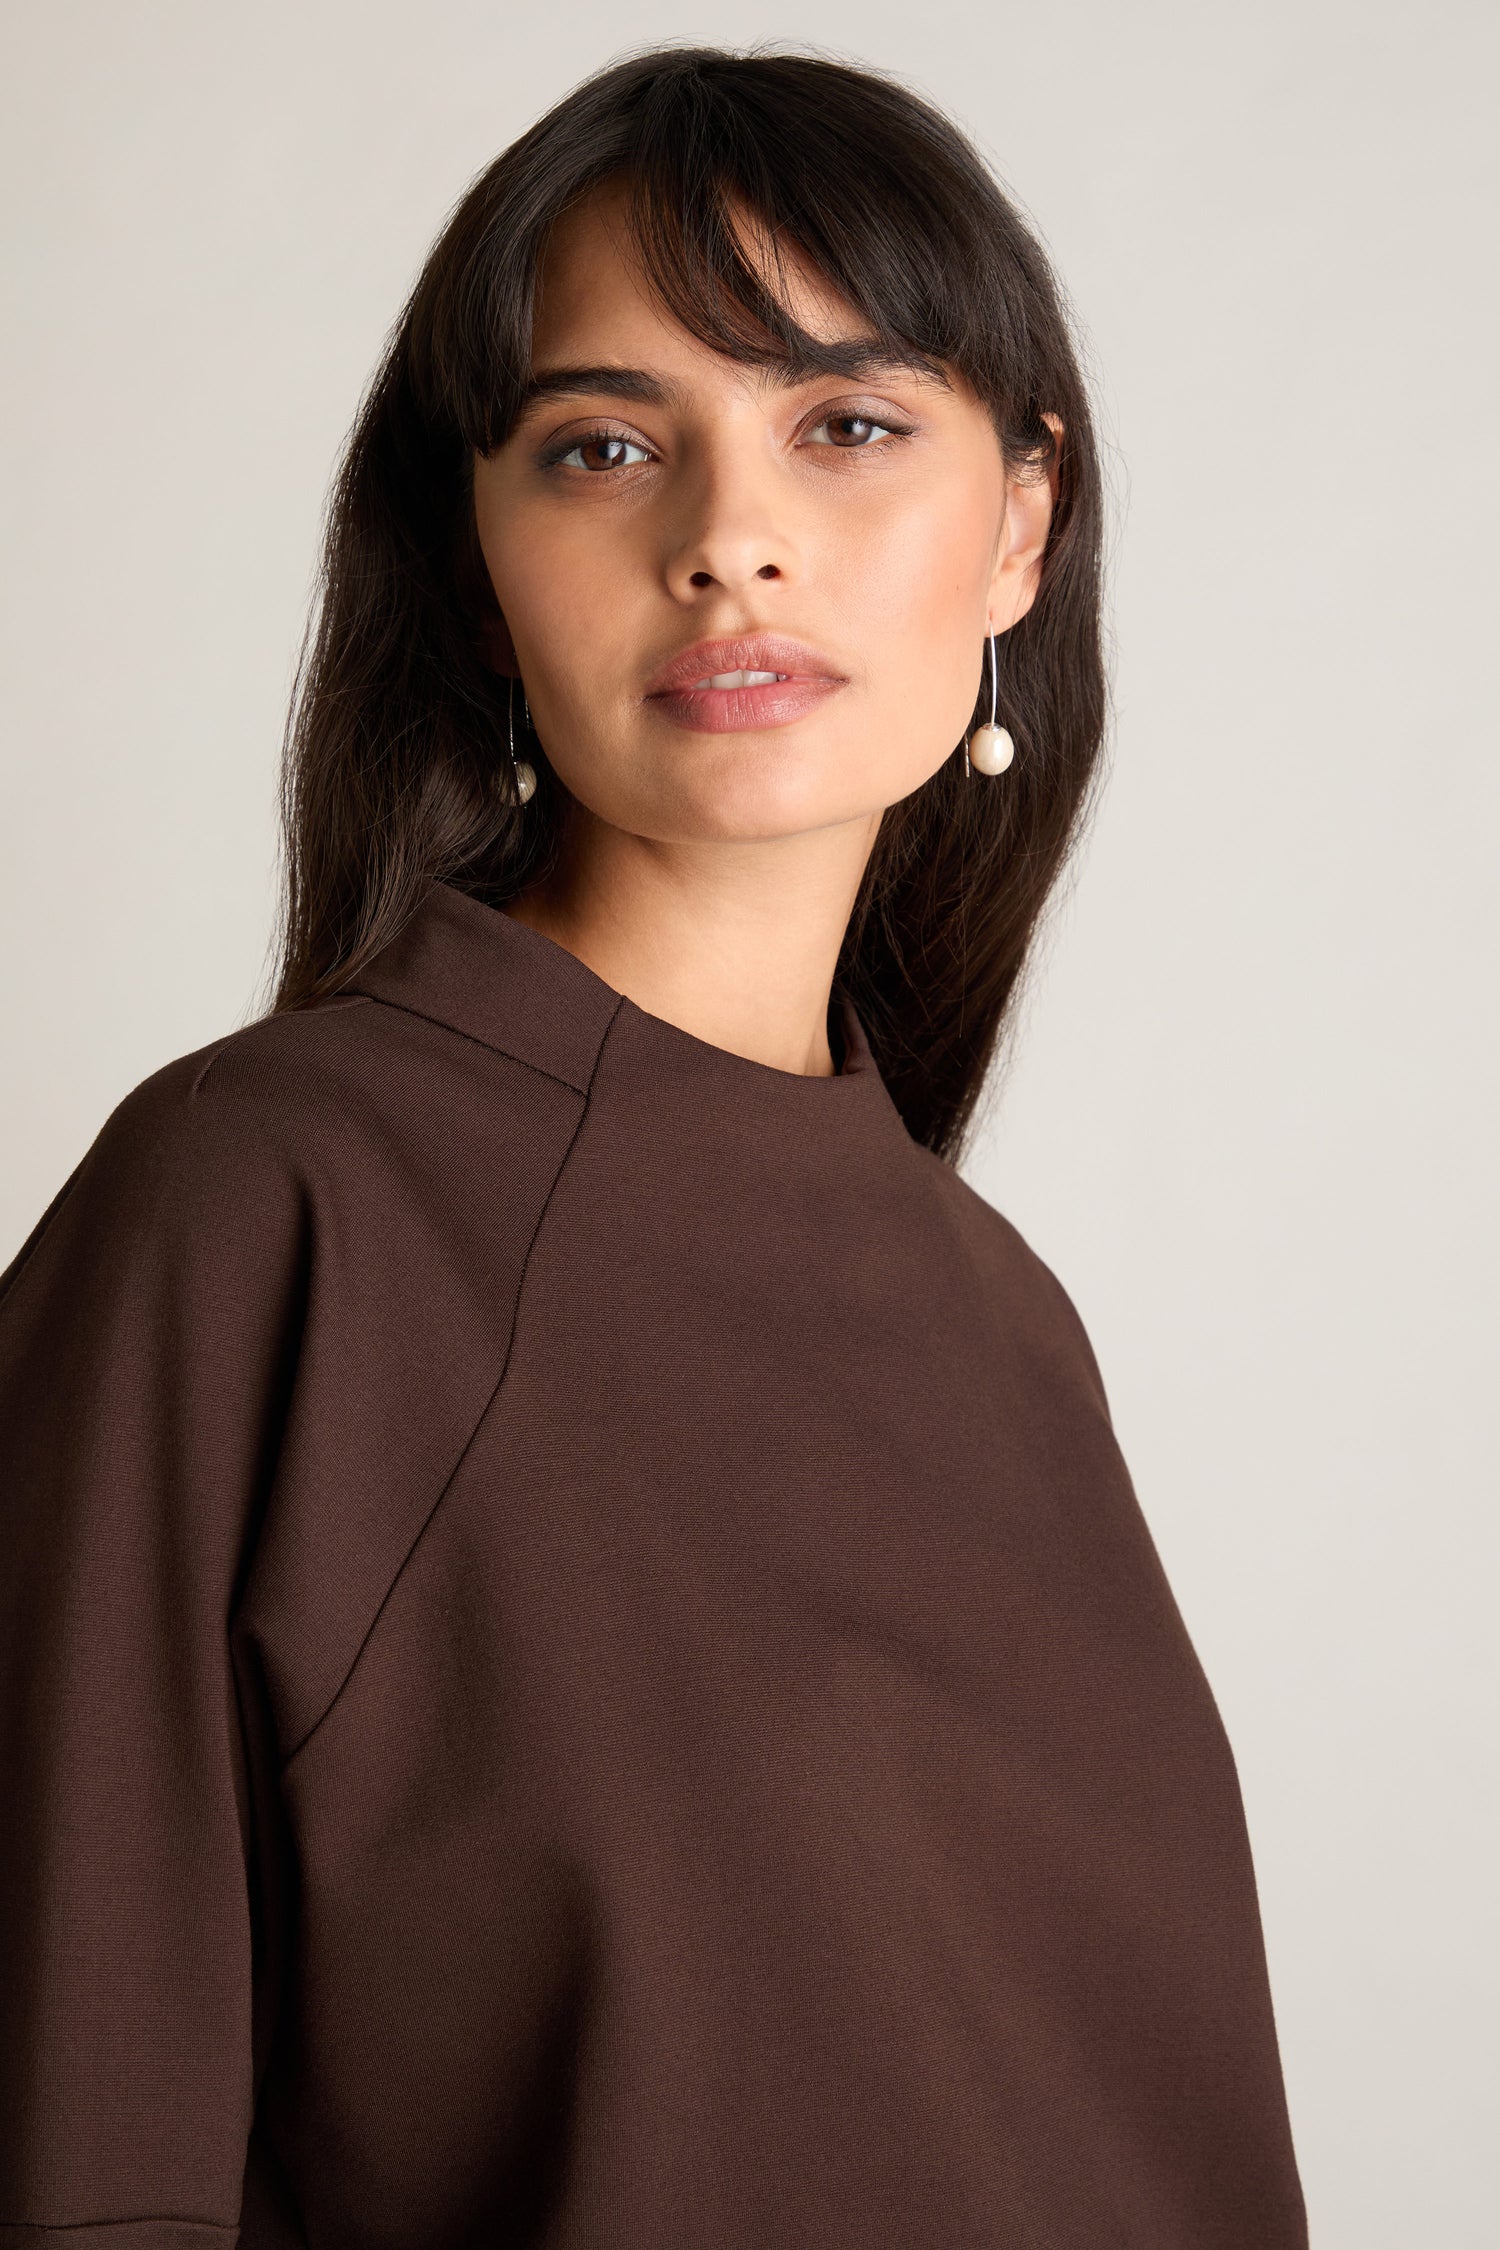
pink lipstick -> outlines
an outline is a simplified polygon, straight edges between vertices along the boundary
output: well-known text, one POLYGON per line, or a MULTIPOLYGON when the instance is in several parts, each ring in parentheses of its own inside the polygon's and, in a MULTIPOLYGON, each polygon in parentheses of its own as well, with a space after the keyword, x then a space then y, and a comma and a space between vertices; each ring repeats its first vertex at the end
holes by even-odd
POLYGON ((830 659, 808 644, 767 632, 697 642, 664 663, 648 684, 645 699, 675 723, 694 730, 715 733, 772 727, 792 723, 848 682, 830 659))

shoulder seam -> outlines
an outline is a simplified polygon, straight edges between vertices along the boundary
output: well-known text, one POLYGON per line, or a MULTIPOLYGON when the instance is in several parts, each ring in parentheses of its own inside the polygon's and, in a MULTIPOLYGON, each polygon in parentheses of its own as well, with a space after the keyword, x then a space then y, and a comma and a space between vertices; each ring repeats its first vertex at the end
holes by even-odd
MULTIPOLYGON (((188 1089, 189 1103, 195 1101, 208 1074, 237 1034, 229 1033, 213 1044, 211 1050, 194 1076, 188 1089)), ((245 1025, 242 1029, 251 1028, 245 1025)))
MULTIPOLYGON (((189 1106, 201 1092, 204 1082, 216 1064, 231 1048, 235 1041, 268 1024, 295 1015, 310 1016, 316 1013, 316 1009, 282 1011, 280 1019, 274 1009, 258 1016, 209 1042, 200 1065, 188 1087, 189 1106)), ((357 1003, 367 1003, 373 996, 359 994, 349 996, 357 1003)), ((331 995, 338 1000, 342 995, 331 995)))
MULTIPOLYGON (((88 1146, 54 1194, 7 1266, 0 1270, 0 1302, 7 1298, 64 1206, 94 1164, 104 1162, 116 1136, 128 1134, 140 1104, 164 1095, 143 1159, 151 1171, 150 1206, 136 1223, 148 1234, 156 1227, 168 1189, 177 1175, 178 1151, 203 1133, 203 1116, 195 1097, 207 1073, 235 1034, 230 1032, 207 1048, 174 1057, 127 1091, 106 1115, 88 1146), (202 1055, 184 1091, 180 1080, 170 1088, 169 1101, 163 1092, 170 1077, 202 1055)), ((101 2224, 126 2224, 135 2222, 97 2222, 101 2224)), ((0 2219, 0 2226, 15 2223, 0 2219)))
MULTIPOLYGON (((390 1009, 418 1020, 491 1054, 497 1054, 553 1084, 563 1085, 576 1094, 586 1095, 592 1080, 592 1067, 588 1081, 580 1085, 576 1079, 550 1070, 494 1040, 478 1038, 443 1018, 380 994, 354 990, 330 996, 354 1004, 390 1009)), ((213 1041, 188 1090, 190 1101, 200 1093, 211 1071, 238 1038, 276 1019, 274 1013, 258 1017, 213 1041)), ((598 1056, 618 1014, 617 1004, 606 1022, 597 1046, 593 1067, 597 1067, 598 1056)), ((283 1011, 283 1015, 310 1014, 316 1011, 283 1011)))
POLYGON ((278 1772, 281 1779, 327 1721, 347 1689, 395 1589, 457 1477, 481 1427, 488 1418, 503 1386, 512 1354, 533 1251, 589 1111, 594 1082, 604 1052, 623 1005, 623 996, 606 1022, 585 1087, 569 1089, 582 1096, 577 1117, 553 1177, 540 1206, 521 1263, 508 1331, 496 1378, 441 1487, 409 1541, 336 1688, 321 1711, 282 1758, 278 1772))
POLYGON ((498 1054, 554 1084, 564 1085, 575 1093, 587 1097, 602 1049, 619 1012, 619 1003, 613 1008, 601 1034, 587 1081, 582 1086, 575 1080, 537 1064, 492 1040, 479 1038, 442 1018, 379 994, 360 993, 355 996, 430 1024, 470 1045, 478 1046, 488 1053, 498 1054))

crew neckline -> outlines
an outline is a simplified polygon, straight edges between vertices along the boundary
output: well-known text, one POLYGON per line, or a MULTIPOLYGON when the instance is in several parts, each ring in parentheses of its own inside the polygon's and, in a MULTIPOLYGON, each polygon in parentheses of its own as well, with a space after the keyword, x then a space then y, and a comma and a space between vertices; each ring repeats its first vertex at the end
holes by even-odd
POLYGON ((661 1071, 743 1100, 769 1102, 774 1110, 844 1116, 871 1105, 905 1127, 879 1071, 854 1003, 837 983, 830 994, 830 1013, 842 1034, 841 1067, 828 1075, 794 1072, 738 1054, 650 1012, 614 987, 558 940, 446 879, 436 879, 391 939, 369 958, 343 989, 392 1002, 588 1092, 604 1039, 628 1031, 632 1046, 649 1048, 661 1071))
POLYGON ((873 1054, 852 1002, 836 983, 831 994, 829 1013, 836 1018, 843 1051, 840 1067, 829 1074, 791 1071, 749 1057, 704 1038, 640 1005, 613 985, 557 939, 501 907, 490 909, 509 929, 563 957, 564 962, 593 981, 623 1019, 649 1035, 676 1047, 685 1058, 722 1066, 794 1088, 831 1087, 874 1070, 873 1054))

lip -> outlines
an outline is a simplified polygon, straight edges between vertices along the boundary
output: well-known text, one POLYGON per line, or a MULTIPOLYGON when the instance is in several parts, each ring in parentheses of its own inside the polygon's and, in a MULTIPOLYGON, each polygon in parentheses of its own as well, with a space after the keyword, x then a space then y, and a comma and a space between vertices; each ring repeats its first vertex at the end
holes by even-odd
POLYGON ((806 643, 770 633, 751 633, 695 643, 661 666, 648 685, 645 698, 671 720, 701 732, 726 732, 788 724, 846 684, 846 678, 825 654, 806 643), (720 689, 697 689, 692 683, 710 675, 734 670, 773 671, 786 676, 761 686, 720 689))

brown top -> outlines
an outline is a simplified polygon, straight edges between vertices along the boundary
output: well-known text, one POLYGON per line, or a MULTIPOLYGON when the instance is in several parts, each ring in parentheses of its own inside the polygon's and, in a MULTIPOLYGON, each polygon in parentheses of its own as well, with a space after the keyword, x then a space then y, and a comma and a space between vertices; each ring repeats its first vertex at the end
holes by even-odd
POLYGON ((1237 1778, 1220 1720, 1120 1457, 1094 1358, 1070 1298, 1009 1222, 907 1134, 846 1001, 842 1073, 808 1078, 740 1058, 642 1011, 551 939, 443 884, 350 990, 310 1010, 262 1020, 166 1065, 121 1101, 0 1282, 1 1678, 0 2243, 117 2249, 558 2250, 981 2250, 1301 2250, 1306 2241, 1237 1778))

